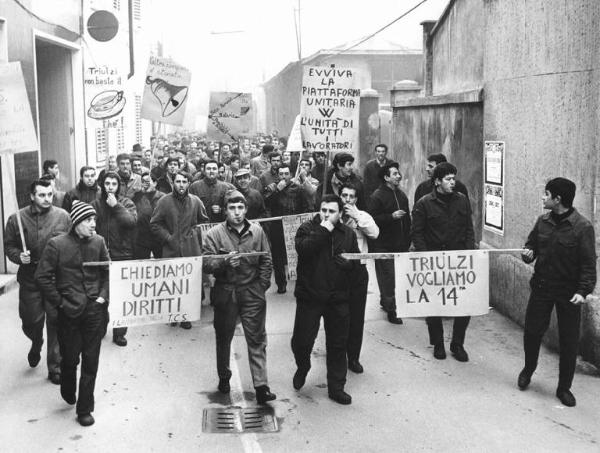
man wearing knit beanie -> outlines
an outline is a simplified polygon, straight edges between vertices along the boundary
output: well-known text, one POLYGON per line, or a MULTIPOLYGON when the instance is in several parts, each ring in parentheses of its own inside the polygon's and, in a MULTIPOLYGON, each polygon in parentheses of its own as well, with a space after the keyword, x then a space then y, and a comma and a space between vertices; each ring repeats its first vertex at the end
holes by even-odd
POLYGON ((107 309, 109 292, 108 275, 108 266, 84 266, 84 262, 109 261, 108 251, 103 237, 95 233, 96 213, 92 206, 76 199, 72 204, 71 216, 73 227, 70 232, 52 238, 45 247, 35 274, 35 281, 49 304, 58 310, 58 336, 62 358, 61 365, 61 385, 60 392, 64 401, 71 405, 76 404, 77 421, 83 426, 89 426, 95 422, 91 414, 94 410, 94 390, 99 361, 100 347, 108 317, 107 309), (76 394, 77 386, 77 366, 81 361, 81 370, 79 382, 79 395, 76 394))
POLYGON ((524 329, 524 341, 525 365, 518 377, 518 387, 522 390, 526 390, 536 369, 542 339, 549 325, 552 311, 555 306, 559 335, 559 375, 556 395, 563 405, 570 407, 576 406, 576 399, 570 390, 574 376, 578 349, 581 315, 581 306, 585 301, 586 296, 593 292, 596 282, 596 264, 595 235, 592 223, 580 214, 573 206, 576 189, 576 184, 565 178, 558 177, 549 181, 542 196, 543 207, 550 212, 539 217, 529 235, 524 248, 526 252, 521 255, 524 262, 531 263, 535 260, 534 273, 530 283, 531 293, 527 308, 524 329))

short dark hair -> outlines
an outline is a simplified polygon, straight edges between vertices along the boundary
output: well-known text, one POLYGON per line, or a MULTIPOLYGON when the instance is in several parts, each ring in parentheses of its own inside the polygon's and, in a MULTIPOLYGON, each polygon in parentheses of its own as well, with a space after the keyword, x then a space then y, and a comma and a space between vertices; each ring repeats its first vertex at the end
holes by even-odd
POLYGON ((450 163, 446 162, 442 162, 437 164, 433 171, 432 180, 434 181, 438 179, 442 179, 446 176, 450 174, 457 175, 457 168, 450 163))
POLYGON ((339 165, 343 166, 348 162, 354 162, 355 159, 353 155, 349 153, 343 152, 342 152, 335 155, 333 160, 332 165, 337 172, 338 166, 339 165))
POLYGON ((572 208, 573 202, 576 192, 576 184, 572 181, 568 179, 562 177, 558 177, 550 180, 546 184, 545 189, 551 194, 552 198, 557 198, 555 197, 560 196, 562 205, 567 208, 572 208))
POLYGON ((341 194, 344 188, 354 190, 356 196, 358 193, 358 189, 357 185, 351 182, 347 182, 343 184, 342 185, 339 192, 341 194))
POLYGON ((377 150, 375 149, 382 147, 380 148, 384 148, 386 153, 388 152, 388 146, 386 144, 380 143, 381 144, 377 144, 374 149, 377 150))
POLYGON ((427 162, 435 162, 437 166, 438 164, 447 162, 446 158, 443 154, 439 153, 435 153, 437 154, 432 154, 427 156, 427 162))
POLYGON ((50 174, 49 173, 42 175, 40 178, 40 180, 49 181, 54 181, 56 178, 54 174, 50 174))
POLYGON ((262 153, 265 154, 269 154, 273 152, 274 150, 274 146, 272 145, 263 145, 262 149, 262 153))
POLYGON ((131 157, 129 153, 121 153, 117 155, 116 160, 117 164, 124 160, 131 160, 131 157))
POLYGON ((233 193, 232 196, 226 196, 225 199, 225 207, 232 203, 243 203, 247 208, 248 204, 246 198, 240 193, 236 191, 234 191, 238 193, 233 193))
POLYGON ((187 182, 191 182, 192 179, 190 174, 188 172, 181 170, 180 170, 176 172, 174 178, 173 178, 174 180, 177 175, 180 175, 184 177, 189 181, 187 182))
POLYGON ((132 153, 130 161, 131 160, 132 164, 135 161, 140 161, 140 164, 142 161, 142 157, 137 155, 133 155, 132 153))
POLYGON ((283 169, 288 169, 290 172, 291 174, 291 169, 289 164, 282 164, 278 169, 278 173, 283 169))
POLYGON ((134 152, 138 151, 142 151, 142 146, 138 143, 137 143, 133 145, 132 150, 134 152))
POLYGON ((274 157, 280 157, 281 159, 281 155, 280 153, 276 151, 272 151, 268 156, 268 159, 270 163, 274 157))
POLYGON ((219 162, 217 162, 217 161, 213 159, 209 159, 204 162, 205 167, 209 164, 213 164, 217 165, 217 167, 219 166, 219 162))
POLYGON ((304 162, 308 162, 310 166, 311 169, 312 167, 312 161, 310 159, 306 158, 301 158, 298 163, 299 164, 304 161, 304 162))
POLYGON ((379 179, 383 182, 385 182, 385 178, 386 176, 390 176, 390 169, 395 167, 398 171, 399 169, 399 163, 395 162, 391 162, 379 168, 378 175, 379 179))
POLYGON ((178 157, 173 156, 168 158, 165 165, 168 166, 170 162, 176 162, 178 165, 179 168, 180 164, 178 157))
POLYGON ((332 194, 326 194, 322 197, 321 202, 321 206, 319 206, 319 210, 323 203, 337 203, 339 208, 340 213, 343 209, 343 205, 344 205, 342 200, 338 195, 332 194))
POLYGON ((30 185, 30 192, 31 194, 35 194, 37 186, 48 187, 52 186, 50 180, 39 178, 41 179, 34 180, 30 185))
POLYGON ((152 177, 151 173, 147 171, 145 171, 141 173, 140 178, 142 178, 146 176, 150 176, 153 181, 155 180, 152 177))
POLYGON ((233 154, 230 159, 230 163, 235 160, 237 160, 241 162, 241 157, 237 154, 233 154))
POLYGON ((80 177, 83 177, 83 175, 86 171, 93 170, 95 171, 96 169, 94 167, 90 166, 82 166, 80 169, 80 177))
POLYGON ((49 160, 45 160, 43 163, 43 171, 44 173, 48 172, 48 170, 58 164, 59 163, 55 160, 51 160, 53 159, 49 160))

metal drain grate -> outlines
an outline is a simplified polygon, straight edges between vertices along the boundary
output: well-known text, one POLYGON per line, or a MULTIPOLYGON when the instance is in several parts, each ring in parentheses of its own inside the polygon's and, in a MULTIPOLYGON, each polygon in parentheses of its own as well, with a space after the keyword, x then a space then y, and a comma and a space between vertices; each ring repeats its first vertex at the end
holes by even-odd
POLYGON ((259 432, 276 432, 279 430, 273 407, 265 406, 263 407, 256 407, 242 408, 238 407, 220 408, 208 408, 203 410, 203 432, 208 433, 230 433, 259 432))

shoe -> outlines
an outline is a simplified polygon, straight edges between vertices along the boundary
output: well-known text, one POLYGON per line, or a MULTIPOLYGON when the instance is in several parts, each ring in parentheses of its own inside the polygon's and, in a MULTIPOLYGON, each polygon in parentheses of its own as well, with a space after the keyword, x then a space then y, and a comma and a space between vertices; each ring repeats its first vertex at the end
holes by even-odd
POLYGON ((573 394, 568 390, 563 390, 557 389, 556 394, 556 395, 563 405, 568 407, 572 407, 576 406, 576 400, 573 394))
POLYGON ((60 392, 63 399, 66 403, 70 405, 74 405, 76 402, 76 397, 74 393, 72 394, 67 394, 63 391, 62 387, 60 391, 60 392))
POLYGON ((226 379, 219 379, 218 389, 221 393, 226 394, 230 393, 231 389, 230 383, 228 378, 226 379))
POLYGON ((299 390, 304 386, 307 374, 308 374, 308 370, 305 371, 298 368, 294 375, 293 380, 293 386, 295 390, 299 390))
POLYGON ((84 427, 93 425, 95 421, 93 417, 90 413, 86 413, 88 414, 78 414, 77 416, 77 420, 81 426, 85 426, 84 427))
POLYGON ((39 363, 41 359, 41 353, 40 355, 41 346, 38 348, 33 345, 32 346, 27 356, 28 362, 31 368, 35 368, 39 363))
POLYGON ((61 377, 60 373, 56 372, 49 372, 48 374, 48 378, 51 382, 52 384, 59 385, 61 384, 61 377))
POLYGON ((388 321, 393 324, 395 324, 399 325, 403 324, 403 320, 396 315, 396 311, 395 310, 393 311, 389 311, 387 314, 388 321))
POLYGON ((189 321, 185 321, 180 323, 180 327, 183 329, 188 330, 192 328, 191 322, 189 321))
POLYGON ((276 395, 271 392, 269 387, 265 385, 263 385, 255 388, 256 394, 256 399, 259 404, 264 404, 269 401, 275 400, 276 399, 276 395))
POLYGON ((519 374, 517 383, 520 390, 526 390, 530 383, 532 374, 527 372, 525 368, 519 373, 519 374))
POLYGON ((121 347, 123 347, 127 346, 127 339, 123 336, 117 336, 113 337, 113 343, 121 347))
POLYGON ((348 360, 348 369, 354 372, 355 373, 360 374, 364 372, 364 368, 363 367, 358 360, 359 359, 348 360))
POLYGON ((445 348, 443 343, 439 343, 435 345, 434 346, 434 352, 433 354, 435 358, 439 360, 443 360, 446 359, 446 353, 445 348))
POLYGON ((341 390, 333 392, 329 392, 329 398, 338 403, 343 405, 347 405, 351 404, 352 400, 352 397, 348 394, 342 390, 341 390))
POLYGON ((280 284, 282 285, 277 285, 278 287, 277 292, 278 294, 282 294, 286 293, 287 287, 286 289, 286 284, 280 284))
POLYGON ((450 349, 454 358, 458 361, 463 362, 467 362, 469 361, 469 357, 463 346, 458 344, 452 344, 451 342, 450 349))

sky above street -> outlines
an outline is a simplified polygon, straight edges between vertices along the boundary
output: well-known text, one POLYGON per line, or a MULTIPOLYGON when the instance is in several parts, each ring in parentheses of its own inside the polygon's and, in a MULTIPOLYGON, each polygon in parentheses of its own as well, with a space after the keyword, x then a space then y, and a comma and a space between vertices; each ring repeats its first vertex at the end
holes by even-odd
MULTIPOLYGON (((180 0, 152 0, 149 22, 152 35, 164 42, 164 54, 191 69, 194 97, 203 105, 210 91, 254 91, 256 87, 276 74, 289 63, 298 59, 294 18, 294 10, 298 8, 298 0, 222 0, 215 2, 180 0)), ((300 0, 301 15, 302 57, 307 57, 322 49, 329 49, 368 35, 396 18, 417 4, 421 0, 300 0)), ((414 11, 378 35, 377 39, 390 41, 412 49, 420 49, 422 45, 422 21, 438 19, 449 0, 429 0, 414 11)))

